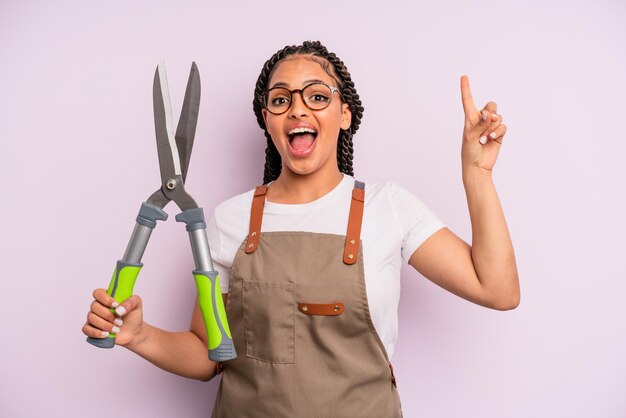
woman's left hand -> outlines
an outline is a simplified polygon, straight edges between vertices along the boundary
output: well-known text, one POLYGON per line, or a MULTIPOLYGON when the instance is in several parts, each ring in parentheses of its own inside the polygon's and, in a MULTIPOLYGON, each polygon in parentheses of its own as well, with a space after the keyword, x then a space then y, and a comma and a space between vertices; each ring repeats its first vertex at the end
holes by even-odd
POLYGON ((465 120, 463 133, 462 156, 463 171, 477 169, 484 173, 491 174, 493 167, 494 166, 506 131, 506 127, 502 122, 502 116, 497 113, 497 106, 495 102, 488 102, 481 111, 477 109, 472 98, 468 77, 462 74, 461 79, 461 92, 462 100, 465 116, 465 120))

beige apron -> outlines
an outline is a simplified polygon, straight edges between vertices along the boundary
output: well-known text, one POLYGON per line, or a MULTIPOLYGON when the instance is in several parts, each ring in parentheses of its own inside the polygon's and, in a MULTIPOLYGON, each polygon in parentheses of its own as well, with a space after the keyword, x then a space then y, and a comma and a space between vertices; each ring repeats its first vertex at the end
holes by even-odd
POLYGON ((352 196, 347 235, 304 232, 261 232, 261 224, 267 186, 256 187, 251 210, 250 232, 238 250, 232 265, 226 310, 238 358, 223 364, 223 372, 212 416, 222 418, 266 417, 270 418, 347 417, 393 418, 403 416, 393 371, 385 349, 374 327, 370 316, 364 280, 362 247, 360 237, 364 200, 364 184, 357 181, 352 196))

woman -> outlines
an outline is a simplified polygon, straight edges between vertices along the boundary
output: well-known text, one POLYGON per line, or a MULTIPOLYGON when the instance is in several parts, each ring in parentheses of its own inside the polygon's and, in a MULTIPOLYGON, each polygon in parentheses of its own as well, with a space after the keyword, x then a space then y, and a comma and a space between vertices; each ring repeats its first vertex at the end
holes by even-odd
POLYGON ((358 128, 364 110, 344 63, 318 42, 307 42, 299 46, 285 47, 266 62, 257 82, 253 108, 267 139, 264 185, 219 204, 207 228, 216 269, 220 272, 229 321, 239 358, 219 366, 207 359, 206 333, 199 307, 195 306, 189 332, 169 333, 142 322, 141 299, 135 295, 119 306, 103 289, 97 289, 83 333, 96 338, 109 332, 117 333, 117 342, 164 369, 186 377, 208 380, 224 370, 213 414, 218 417, 268 416, 275 417, 346 416, 396 417, 402 414, 390 359, 397 336, 397 312, 401 258, 439 286, 475 303, 499 310, 516 308, 520 295, 513 249, 491 175, 506 128, 492 101, 479 112, 474 105, 466 76, 460 79, 465 115, 462 151, 463 176, 474 237, 471 247, 450 231, 422 202, 394 183, 365 185, 352 177, 352 137, 358 128), (107 307, 116 307, 116 318, 107 307))

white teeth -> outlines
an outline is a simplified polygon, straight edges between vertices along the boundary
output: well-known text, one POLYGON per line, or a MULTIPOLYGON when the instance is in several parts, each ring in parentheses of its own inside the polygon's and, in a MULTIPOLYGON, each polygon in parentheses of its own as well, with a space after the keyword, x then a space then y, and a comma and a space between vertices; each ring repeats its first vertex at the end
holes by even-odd
POLYGON ((309 128, 304 127, 300 127, 298 128, 293 129, 287 133, 289 134, 287 135, 292 135, 298 133, 310 133, 314 134, 317 132, 309 128))

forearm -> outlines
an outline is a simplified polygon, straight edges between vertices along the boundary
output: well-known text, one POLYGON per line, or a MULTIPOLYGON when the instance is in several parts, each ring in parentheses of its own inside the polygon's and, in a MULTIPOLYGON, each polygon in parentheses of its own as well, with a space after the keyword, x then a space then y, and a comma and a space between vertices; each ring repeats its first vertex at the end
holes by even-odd
POLYGON ((472 228, 472 246, 471 251, 473 263, 477 274, 483 288, 493 302, 494 307, 500 309, 508 309, 516 307, 519 302, 520 295, 518 275, 513 247, 502 208, 490 172, 475 170, 463 170, 463 181, 466 193, 472 228))
POLYGON ((207 381, 215 376, 215 362, 209 360, 207 347, 203 343, 200 338, 190 331, 170 332, 152 326, 144 322, 143 330, 136 340, 125 347, 144 358, 163 370, 188 378, 207 381))

